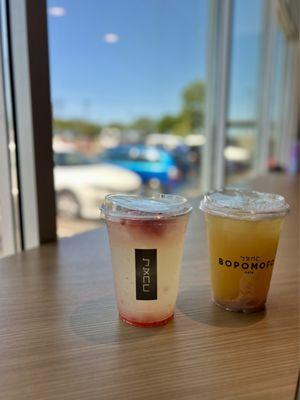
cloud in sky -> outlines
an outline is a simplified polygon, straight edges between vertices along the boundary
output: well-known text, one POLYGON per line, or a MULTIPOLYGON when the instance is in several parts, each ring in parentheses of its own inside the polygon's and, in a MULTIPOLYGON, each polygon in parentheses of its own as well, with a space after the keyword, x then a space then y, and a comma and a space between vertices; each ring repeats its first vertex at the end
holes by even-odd
POLYGON ((64 7, 56 6, 51 6, 53 7, 48 7, 48 14, 55 17, 64 17, 62 16, 66 15, 66 9, 64 7))
POLYGON ((107 43, 112 44, 118 42, 120 39, 119 35, 115 33, 107 33, 103 35, 102 40, 107 43))

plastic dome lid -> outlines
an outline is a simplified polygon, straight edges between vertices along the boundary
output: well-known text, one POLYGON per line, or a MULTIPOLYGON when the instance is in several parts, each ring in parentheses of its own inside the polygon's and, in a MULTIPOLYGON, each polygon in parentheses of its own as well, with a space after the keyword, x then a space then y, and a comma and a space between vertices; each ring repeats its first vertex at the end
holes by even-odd
POLYGON ((107 195, 101 209, 101 216, 107 220, 116 219, 163 219, 175 217, 189 213, 192 209, 186 198, 177 195, 161 194, 157 194, 150 197, 146 197, 134 195, 119 194, 107 195))
POLYGON ((205 194, 200 204, 200 209, 205 212, 215 215, 237 219, 252 220, 268 219, 281 217, 287 214, 289 210, 289 206, 282 195, 268 193, 264 193, 256 191, 242 189, 228 188, 217 190, 205 194))

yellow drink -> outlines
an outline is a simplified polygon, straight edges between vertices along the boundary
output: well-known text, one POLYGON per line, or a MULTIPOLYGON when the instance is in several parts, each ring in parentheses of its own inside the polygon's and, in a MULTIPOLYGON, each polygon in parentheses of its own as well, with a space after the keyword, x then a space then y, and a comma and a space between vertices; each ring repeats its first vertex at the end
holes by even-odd
POLYGON ((264 308, 270 284, 277 248, 283 218, 257 221, 239 220, 218 216, 206 214, 210 256, 212 290, 214 302, 219 305, 227 309, 234 311, 257 311, 264 308))
POLYGON ((271 279, 280 233, 284 217, 290 208, 282 196, 245 190, 231 189, 224 189, 207 194, 201 203, 200 207, 205 213, 208 235, 210 259, 210 266, 213 301, 218 305, 228 310, 233 311, 253 312, 263 309, 266 301, 271 279))

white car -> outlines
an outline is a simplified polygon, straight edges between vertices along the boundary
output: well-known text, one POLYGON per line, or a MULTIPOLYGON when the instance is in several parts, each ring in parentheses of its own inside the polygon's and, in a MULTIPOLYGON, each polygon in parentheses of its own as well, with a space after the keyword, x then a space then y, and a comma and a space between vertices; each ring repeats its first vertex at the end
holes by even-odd
POLYGON ((99 207, 103 201, 105 196, 110 193, 129 193, 134 194, 140 192, 142 184, 140 177, 135 173, 127 169, 107 164, 92 164, 89 160, 79 153, 74 151, 65 151, 61 152, 54 152, 55 167, 54 168, 54 177, 58 212, 65 216, 73 218, 77 218, 81 217, 90 219, 99 218, 99 207))

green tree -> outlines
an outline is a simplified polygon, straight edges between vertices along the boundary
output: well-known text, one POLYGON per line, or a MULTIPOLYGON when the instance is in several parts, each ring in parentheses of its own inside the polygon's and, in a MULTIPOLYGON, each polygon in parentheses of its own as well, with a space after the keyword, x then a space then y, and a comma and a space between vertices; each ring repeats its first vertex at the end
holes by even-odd
POLYGON ((129 127, 130 128, 139 131, 143 136, 148 134, 151 133, 155 132, 156 124, 156 122, 152 119, 145 117, 141 117, 134 121, 129 127))
POLYGON ((184 123, 190 127, 190 131, 195 131, 202 127, 204 122, 205 104, 205 84, 201 81, 197 81, 192 83, 185 88, 182 94, 182 109, 180 119, 186 122, 184 123))
POLYGON ((184 136, 191 132, 199 130, 203 126, 205 109, 205 84, 201 81, 195 81, 187 86, 182 93, 182 105, 181 110, 178 115, 164 115, 157 123, 157 130, 162 133, 167 132, 172 132, 176 134, 184 136))
POLYGON ((71 119, 67 120, 59 119, 54 119, 53 123, 53 127, 55 131, 60 132, 67 131, 71 131, 74 135, 75 136, 85 136, 90 138, 94 138, 95 137, 100 133, 101 127, 99 124, 84 120, 78 119, 71 119))
POLYGON ((174 125, 173 129, 173 133, 177 135, 184 136, 185 136, 191 132, 191 126, 190 121, 188 117, 182 114, 181 114, 179 118, 178 117, 178 122, 174 125))
MULTIPOLYGON (((107 125, 107 127, 115 127, 121 130, 132 129, 140 132, 141 136, 145 136, 150 133, 159 132, 163 133, 170 132, 184 136, 191 132, 197 131, 203 127, 205 108, 205 84, 201 81, 196 81, 189 84, 182 92, 182 104, 180 112, 176 115, 167 114, 157 120, 146 117, 141 117, 127 125, 119 123, 115 121, 107 125)), ((92 138, 98 135, 101 129, 100 125, 89 121, 78 119, 63 120, 61 119, 54 119, 54 129, 61 132, 67 130, 72 132, 76 136, 84 136, 92 138)))
POLYGON ((121 131, 125 129, 126 129, 126 125, 123 124, 118 122, 112 122, 107 125, 106 126, 106 127, 111 128, 115 128, 120 130, 121 131))
POLYGON ((157 131, 161 133, 170 132, 171 132, 174 130, 174 126, 178 123, 178 116, 169 115, 165 115, 165 116, 158 120, 157 125, 157 131))

